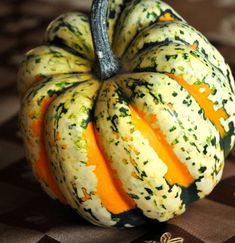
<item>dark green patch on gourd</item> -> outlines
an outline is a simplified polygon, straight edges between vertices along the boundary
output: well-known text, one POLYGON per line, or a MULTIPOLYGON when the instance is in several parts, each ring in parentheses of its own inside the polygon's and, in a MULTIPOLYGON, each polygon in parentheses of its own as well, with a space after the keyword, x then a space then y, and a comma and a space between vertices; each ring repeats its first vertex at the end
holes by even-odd
POLYGON ((199 170, 197 170, 201 173, 204 173, 207 169, 207 167, 206 166, 202 166, 202 168, 201 166, 199 170))
POLYGON ((116 147, 117 146, 118 146, 120 142, 121 141, 117 141, 114 143, 116 147))
POLYGON ((77 28, 69 23, 65 22, 63 17, 59 19, 58 22, 60 21, 60 23, 58 23, 58 24, 53 30, 54 33, 56 33, 59 29, 64 27, 68 29, 70 32, 74 33, 78 33, 79 35, 83 35, 77 28))
POLYGON ((55 86, 60 89, 56 90, 57 89, 49 89, 47 92, 48 96, 51 97, 54 95, 58 95, 57 96, 61 94, 66 90, 69 88, 78 86, 78 85, 87 81, 89 80, 85 80, 83 81, 79 81, 75 83, 64 82, 56 83, 55 86))
POLYGON ((190 59, 189 58, 189 54, 188 53, 184 53, 183 55, 183 59, 186 60, 190 59))
POLYGON ((36 77, 39 77, 42 79, 45 78, 42 82, 43 83, 40 83, 35 87, 33 89, 29 89, 29 92, 27 93, 26 94, 25 100, 27 100, 31 97, 35 97, 38 93, 38 92, 41 88, 45 86, 46 83, 51 81, 52 79, 52 77, 47 77, 44 75, 41 74, 36 77))
POLYGON ((177 129, 176 126, 175 126, 171 127, 172 128, 168 131, 172 132, 176 130, 177 129))
MULTIPOLYGON (((161 94, 158 94, 157 98, 158 97, 157 101, 158 99, 162 105, 163 103, 164 105, 164 102, 161 94)), ((150 93, 156 100, 156 96, 154 94, 153 96, 151 91, 150 93)))
POLYGON ((228 102, 228 100, 227 99, 223 99, 222 102, 223 106, 225 106, 228 102))
POLYGON ((174 91, 172 94, 173 98, 174 97, 178 96, 178 93, 174 91))
POLYGON ((41 96, 37 101, 37 105, 40 106, 45 97, 46 96, 41 96))
POLYGON ((55 90, 49 89, 47 92, 48 96, 51 97, 55 94, 55 90))
POLYGON ((139 199, 139 196, 135 194, 132 193, 128 193, 129 196, 133 199, 139 199))
POLYGON ((151 92, 151 87, 154 85, 149 83, 144 80, 137 79, 131 78, 129 78, 128 81, 133 81, 131 82, 126 82, 126 86, 132 91, 132 95, 130 99, 130 100, 134 100, 136 97, 140 97, 140 98, 145 96, 145 95, 141 90, 140 92, 139 87, 142 86, 149 90, 150 95, 154 97, 154 99, 157 99, 155 95, 151 92))
POLYGON ((130 102, 129 98, 122 92, 120 87, 118 85, 118 87, 115 91, 115 92, 117 96, 117 103, 124 104, 124 105, 128 105, 130 102))
POLYGON ((129 111, 130 110, 124 107, 121 107, 119 110, 121 114, 120 117, 126 117, 130 115, 129 111))
POLYGON ((53 57, 57 58, 61 58, 64 57, 62 53, 52 48, 49 48, 50 53, 54 56, 53 57))
POLYGON ((201 47, 201 52, 204 56, 204 57, 208 59, 208 55, 203 47, 202 49, 201 47))
POLYGON ((231 149, 231 140, 233 135, 234 137, 235 133, 235 129, 234 124, 232 121, 229 124, 229 131, 225 134, 224 138, 220 139, 220 145, 222 149, 223 147, 224 153, 224 155, 226 158, 229 153, 231 149))
POLYGON ((163 203, 162 205, 160 206, 166 210, 167 209, 163 203))
POLYGON ((178 56, 178 54, 174 54, 176 55, 166 55, 165 57, 168 62, 171 58, 172 59, 176 60, 178 56))
POLYGON ((199 199, 198 192, 196 185, 196 180, 195 182, 191 184, 188 188, 184 187, 181 187, 182 192, 181 193, 180 198, 181 196, 181 199, 186 206, 193 202, 198 200, 199 199))
POLYGON ((149 220, 143 213, 140 209, 136 208, 119 214, 111 214, 112 219, 117 222, 114 226, 118 228, 122 228, 126 226, 124 225, 139 226, 140 226, 147 223, 149 220))
POLYGON ((88 124, 90 121, 91 120, 89 114, 88 117, 85 119, 83 119, 80 125, 81 128, 86 129, 88 125, 88 124))
POLYGON ((157 70, 157 64, 155 63, 151 66, 145 67, 143 68, 138 65, 135 67, 133 72, 156 72, 157 70))
POLYGON ((185 51, 183 47, 178 47, 180 46, 176 47, 175 46, 174 50, 183 51, 185 51))
POLYGON ((207 145, 209 144, 207 144, 203 146, 203 154, 206 155, 207 154, 207 150, 209 146, 207 145))
POLYGON ((167 38, 163 41, 147 42, 145 42, 142 48, 138 50, 137 54, 136 52, 137 55, 147 50, 150 50, 152 48, 166 45, 170 43, 170 40, 167 38))
POLYGON ((93 213, 91 209, 88 209, 84 208, 84 211, 87 213, 94 219, 98 222, 99 222, 99 219, 97 218, 96 217, 93 213))
POLYGON ((211 143, 214 147, 216 144, 216 137, 213 137, 213 139, 211 139, 211 143))
MULTIPOLYGON (((187 42, 183 39, 178 36, 175 36, 175 40, 187 45, 190 43, 187 42)), ((180 50, 182 50, 181 48, 180 50)))
POLYGON ((36 57, 35 58, 35 63, 38 64, 41 62, 41 58, 42 57, 38 56, 36 57))
POLYGON ((111 121, 112 125, 111 128, 114 132, 118 132, 118 126, 117 128, 118 121, 118 117, 116 114, 111 117, 111 121))
MULTIPOLYGON (((52 44, 58 47, 63 49, 69 53, 77 56, 83 58, 87 58, 84 55, 77 50, 76 50, 73 48, 69 47, 63 39, 57 36, 56 35, 53 39, 53 40, 50 41, 50 44, 52 44)), ((80 49, 82 49, 81 46, 80 49)))
POLYGON ((163 190, 163 186, 160 186, 158 187, 155 188, 160 191, 163 190))
MULTIPOLYGON (((190 55, 196 58, 200 58, 200 54, 196 51, 190 50, 190 55)), ((208 66, 208 64, 206 61, 205 65, 208 66)))
POLYGON ((194 146, 199 153, 201 152, 199 148, 198 147, 195 142, 190 142, 190 145, 194 146))
POLYGON ((124 150, 129 154, 131 154, 130 150, 128 148, 124 147, 124 150))
POLYGON ((149 188, 144 188, 147 192, 149 195, 153 195, 153 191, 149 188))
POLYGON ((145 171, 142 171, 140 176, 143 181, 144 176, 146 179, 147 177, 147 175, 145 171))
POLYGON ((157 19, 158 15, 154 12, 148 12, 146 16, 148 19, 152 17, 153 19, 157 19))
POLYGON ((114 19, 116 15, 116 11, 115 10, 111 10, 109 13, 109 17, 110 19, 114 19))
POLYGON ((67 127, 71 130, 77 126, 77 124, 75 123, 71 124, 67 127))
POLYGON ((57 105, 55 118, 56 124, 56 128, 58 128, 59 124, 59 120, 61 119, 62 115, 67 113, 68 111, 69 110, 65 107, 65 103, 60 103, 58 107, 57 105))
POLYGON ((30 54, 26 56, 26 60, 23 62, 33 61, 38 64, 39 63, 41 62, 41 56, 36 54, 30 54))
POLYGON ((183 135, 183 138, 186 143, 189 139, 186 135, 183 135))
POLYGON ((216 95, 217 91, 217 90, 214 86, 211 91, 212 96, 213 95, 216 95))
POLYGON ((179 143, 179 142, 178 138, 176 138, 172 141, 171 145, 175 145, 179 143))
POLYGON ((227 72, 226 76, 229 81, 229 85, 232 92, 234 95, 234 90, 233 85, 234 87, 234 82, 235 81, 231 80, 231 75, 228 69, 227 68, 227 72))
POLYGON ((142 163, 145 165, 150 161, 147 160, 142 163))
POLYGON ((203 112, 203 109, 199 109, 198 113, 199 115, 203 114, 204 110, 203 112))
POLYGON ((184 99, 182 103, 188 107, 191 106, 192 102, 192 100, 190 99, 184 99))
MULTIPOLYGON (((176 69, 174 68, 172 68, 170 72, 171 74, 175 74, 176 73, 176 69)), ((181 85, 180 90, 183 91, 183 87, 181 85)))

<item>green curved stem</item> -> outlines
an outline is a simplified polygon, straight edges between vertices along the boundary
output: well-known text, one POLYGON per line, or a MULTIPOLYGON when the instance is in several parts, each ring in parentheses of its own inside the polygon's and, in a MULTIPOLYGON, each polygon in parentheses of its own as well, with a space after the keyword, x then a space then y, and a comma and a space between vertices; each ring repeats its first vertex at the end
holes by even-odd
POLYGON ((113 76, 119 72, 120 66, 119 62, 112 52, 111 46, 109 42, 108 32, 106 20, 107 12, 108 8, 109 0, 93 0, 91 11, 91 27, 94 46, 97 60, 95 70, 96 74, 103 81, 113 76))

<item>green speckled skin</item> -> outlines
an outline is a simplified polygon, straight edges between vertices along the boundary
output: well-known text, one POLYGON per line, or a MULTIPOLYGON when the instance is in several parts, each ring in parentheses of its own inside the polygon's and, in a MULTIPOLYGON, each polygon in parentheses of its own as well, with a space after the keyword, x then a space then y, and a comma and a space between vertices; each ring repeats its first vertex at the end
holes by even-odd
POLYGON ((107 226, 128 227, 140 225, 146 222, 148 218, 164 222, 186 211, 188 204, 209 194, 221 179, 225 158, 234 145, 235 107, 234 80, 229 67, 222 56, 208 41, 204 36, 192 27, 168 5, 158 0, 110 0, 107 18, 108 34, 114 53, 120 60, 122 68, 121 72, 108 80, 101 82, 92 71, 95 64, 95 56, 88 16, 78 13, 68 13, 59 17, 50 24, 45 35, 45 45, 36 48, 27 53, 19 71, 18 86, 22 101, 20 120, 27 156, 35 175, 46 192, 53 198, 58 198, 43 176, 38 176, 36 164, 39 159, 42 144, 44 144, 51 173, 67 203, 83 217, 97 225, 107 226), (104 206, 101 196, 97 193, 98 178, 93 165, 88 165, 88 146, 83 134, 91 122, 99 133, 99 142, 108 163, 116 172, 125 192, 135 203, 135 208, 115 215, 104 206), (149 127, 159 129, 177 157, 187 169, 194 180, 187 188, 176 183, 170 184, 165 177, 169 167, 135 125, 132 117, 131 106, 147 116, 157 117, 157 122, 148 121, 149 127), (201 103, 197 92, 205 93, 205 89, 200 87, 206 87, 210 92, 203 96, 212 107, 213 114, 208 114, 208 106, 201 103), (213 119, 213 115, 219 117, 218 121, 213 119), (195 93, 192 88, 199 87, 195 93), (38 125, 41 138, 37 133, 38 125), (179 77, 187 83, 179 81, 179 77))

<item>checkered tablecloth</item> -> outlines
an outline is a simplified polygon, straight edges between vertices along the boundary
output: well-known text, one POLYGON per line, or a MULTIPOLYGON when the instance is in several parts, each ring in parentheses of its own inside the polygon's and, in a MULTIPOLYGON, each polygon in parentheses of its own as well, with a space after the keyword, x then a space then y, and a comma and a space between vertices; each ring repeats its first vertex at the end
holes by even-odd
MULTIPOLYGON (((19 102, 15 84, 17 68, 25 52, 41 43, 46 26, 53 18, 64 12, 78 10, 87 11, 91 1, 85 0, 14 0, 0 0, 0 7, 0 93, 0 243, 63 242, 75 243, 144 242, 148 243, 159 242, 163 243, 182 242, 235 243, 235 153, 231 153, 226 162, 223 180, 209 197, 193 204, 185 214, 166 223, 158 224, 151 224, 143 227, 132 229, 107 229, 94 226, 86 222, 70 209, 49 198, 41 189, 39 185, 34 179, 25 158, 17 122, 17 116, 19 109, 19 102)), ((176 9, 194 26, 208 36, 211 40, 224 55, 235 72, 235 0, 186 0, 182 1, 170 0, 168 2, 176 9)))

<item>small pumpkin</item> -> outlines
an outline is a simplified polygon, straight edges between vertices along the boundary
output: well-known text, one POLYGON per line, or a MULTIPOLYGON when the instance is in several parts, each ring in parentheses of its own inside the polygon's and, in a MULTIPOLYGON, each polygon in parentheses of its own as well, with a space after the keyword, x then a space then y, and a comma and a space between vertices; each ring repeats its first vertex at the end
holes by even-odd
POLYGON ((230 69, 219 52, 211 45, 205 37, 192 27, 166 3, 158 0, 94 0, 91 11, 91 18, 82 13, 68 13, 59 17, 50 24, 45 35, 46 44, 29 51, 20 68, 18 82, 19 91, 22 98, 22 107, 20 115, 20 123, 28 159, 31 163, 34 174, 46 192, 52 197, 72 207, 83 217, 96 225, 126 227, 141 225, 150 219, 165 221, 183 213, 190 203, 209 194, 221 178, 225 158, 234 144, 235 103, 234 82, 230 69))

